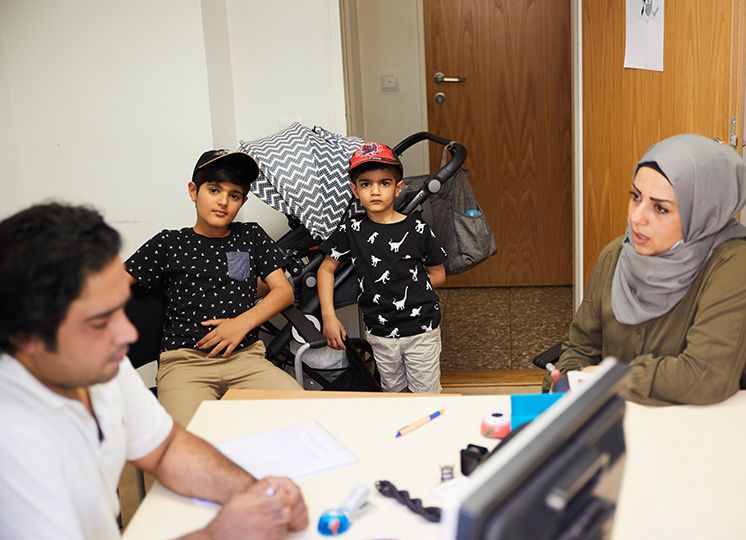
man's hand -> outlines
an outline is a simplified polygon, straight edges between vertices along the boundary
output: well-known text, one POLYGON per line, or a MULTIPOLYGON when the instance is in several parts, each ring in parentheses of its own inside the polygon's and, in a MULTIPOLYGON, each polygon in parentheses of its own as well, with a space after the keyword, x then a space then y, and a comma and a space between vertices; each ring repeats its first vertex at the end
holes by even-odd
POLYGON ((291 531, 299 531, 305 529, 308 525, 308 518, 307 509, 299 487, 288 478, 284 477, 264 477, 275 492, 277 496, 281 497, 286 505, 290 510, 290 518, 288 522, 288 529, 291 531))
POLYGON ((336 317, 332 317, 328 319, 324 319, 323 324, 323 334, 327 341, 327 345, 331 348, 339 350, 344 350, 345 348, 343 341, 347 336, 345 329, 341 322, 336 317))
POLYGON ((273 479, 272 482, 262 480, 255 483, 245 492, 231 498, 204 531, 207 538, 224 540, 241 539, 273 540, 284 538, 289 530, 299 530, 307 526, 308 521, 305 507, 299 489, 287 479, 273 479), (294 508, 289 505, 290 499, 295 501, 294 508), (274 493, 268 494, 271 485, 274 493), (294 492, 286 483, 294 488, 294 492))
POLYGON ((307 509, 298 486, 286 477, 273 477, 257 480, 226 457, 204 440, 174 424, 171 434, 152 452, 133 462, 137 466, 154 475, 167 487, 175 492, 188 497, 197 497, 223 504, 223 508, 207 527, 181 537, 189 540, 217 539, 283 539, 288 531, 300 531, 308 526, 307 509))
POLYGON ((238 318, 228 318, 226 319, 216 319, 204 321, 200 324, 203 326, 213 326, 212 330, 196 343, 197 349, 205 349, 213 347, 207 358, 213 358, 223 351, 222 358, 228 358, 244 338, 250 329, 245 323, 238 318))

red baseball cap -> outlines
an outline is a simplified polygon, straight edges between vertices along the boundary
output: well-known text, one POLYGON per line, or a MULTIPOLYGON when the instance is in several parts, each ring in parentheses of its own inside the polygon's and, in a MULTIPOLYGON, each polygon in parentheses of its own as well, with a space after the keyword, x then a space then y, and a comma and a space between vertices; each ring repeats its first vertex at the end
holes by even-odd
POLYGON ((373 162, 390 165, 398 168, 403 175, 403 167, 398 157, 393 152, 391 148, 386 145, 374 142, 366 142, 357 150, 353 154, 349 161, 348 174, 358 167, 364 164, 373 162))

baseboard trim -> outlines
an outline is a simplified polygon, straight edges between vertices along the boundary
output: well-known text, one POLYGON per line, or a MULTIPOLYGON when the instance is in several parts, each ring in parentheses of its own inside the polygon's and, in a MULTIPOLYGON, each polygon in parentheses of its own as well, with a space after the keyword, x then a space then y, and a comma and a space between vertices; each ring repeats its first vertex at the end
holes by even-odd
POLYGON ((486 370, 441 372, 441 384, 444 389, 455 387, 463 388, 468 387, 478 388, 483 387, 509 387, 540 386, 547 372, 539 369, 520 369, 516 370, 486 370))

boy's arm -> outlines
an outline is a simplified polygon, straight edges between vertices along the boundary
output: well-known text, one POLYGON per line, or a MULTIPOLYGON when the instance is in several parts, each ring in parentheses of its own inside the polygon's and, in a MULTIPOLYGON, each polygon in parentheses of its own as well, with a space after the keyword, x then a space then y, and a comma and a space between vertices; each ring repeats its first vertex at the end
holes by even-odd
POLYGON ((327 340, 328 347, 341 350, 345 349, 343 341, 347 337, 343 324, 338 320, 334 306, 334 274, 340 263, 329 256, 327 256, 317 271, 317 287, 322 315, 323 325, 323 333, 327 340))
POLYGON ((269 292, 270 290, 266 283, 260 278, 258 278, 257 283, 257 296, 261 298, 265 297, 269 292))
POLYGON ((438 287, 444 284, 446 277, 446 273, 444 263, 439 265, 426 267, 426 268, 432 287, 438 287))
POLYGON ((208 320, 200 323, 204 326, 213 326, 212 330, 196 343, 196 348, 201 349, 207 349, 213 347, 207 357, 214 357, 222 353, 223 358, 230 356, 246 335, 250 331, 268 320, 293 303, 294 295, 292 287, 286 277, 282 268, 277 268, 268 275, 264 280, 270 292, 260 302, 237 317, 232 318, 208 320))

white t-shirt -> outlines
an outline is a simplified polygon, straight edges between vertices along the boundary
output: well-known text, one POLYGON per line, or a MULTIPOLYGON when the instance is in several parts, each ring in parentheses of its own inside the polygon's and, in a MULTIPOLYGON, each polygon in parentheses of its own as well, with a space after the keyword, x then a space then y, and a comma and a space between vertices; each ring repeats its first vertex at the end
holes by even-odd
POLYGON ((79 539, 102 540, 120 538, 116 517, 119 512, 119 501, 116 490, 125 461, 141 458, 157 448, 172 430, 173 421, 142 382, 127 358, 122 362, 115 378, 106 383, 92 386, 89 390, 92 407, 98 419, 103 438, 100 442, 97 423, 79 401, 66 398, 50 391, 35 378, 13 357, 3 353, 0 360, 0 537, 17 539, 79 539))

